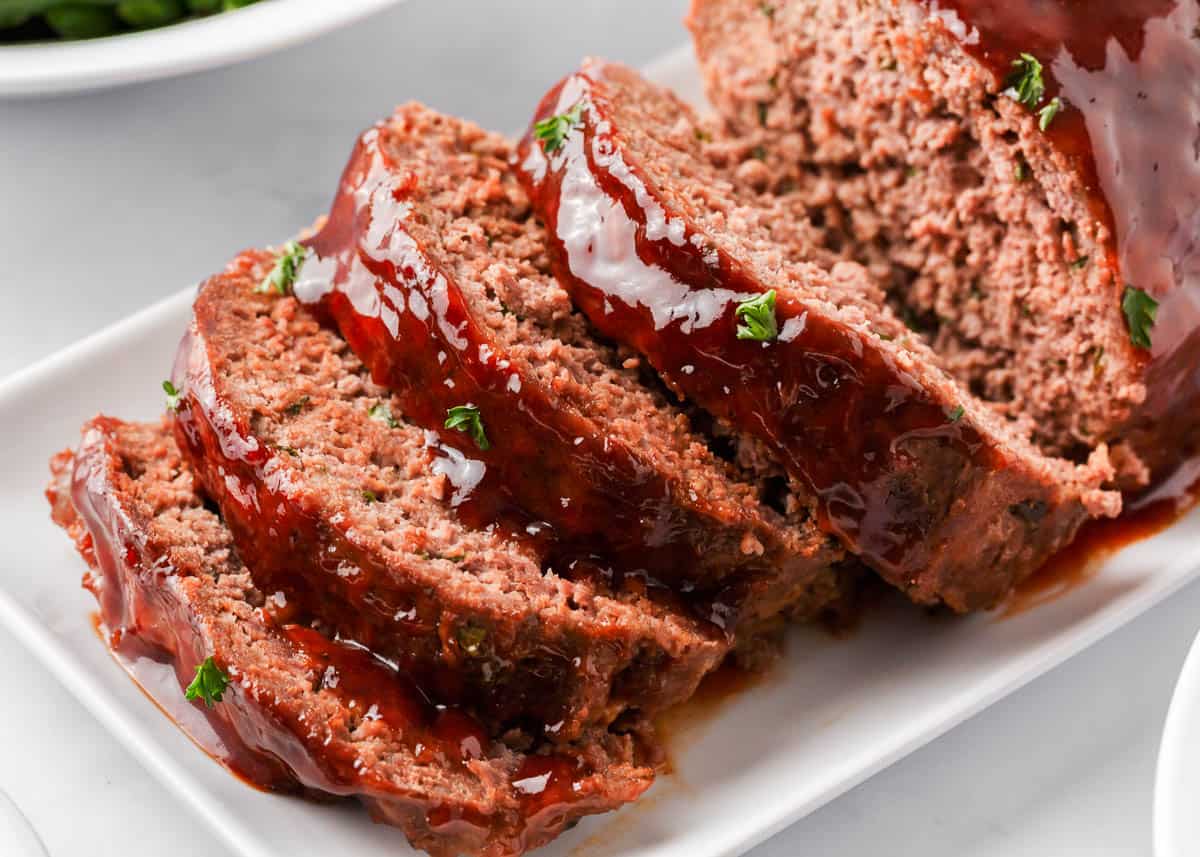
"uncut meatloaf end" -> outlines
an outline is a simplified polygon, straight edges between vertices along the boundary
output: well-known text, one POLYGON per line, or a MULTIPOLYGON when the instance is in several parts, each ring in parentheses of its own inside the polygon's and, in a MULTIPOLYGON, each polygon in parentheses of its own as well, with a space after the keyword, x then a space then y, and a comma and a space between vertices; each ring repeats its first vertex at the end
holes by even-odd
POLYGON ((720 663, 733 641, 712 622, 679 604, 672 592, 581 559, 570 567, 553 564, 523 523, 504 520, 473 527, 458 514, 462 505, 476 501, 486 463, 441 443, 437 435, 410 424, 399 400, 377 386, 343 339, 294 298, 255 292, 274 262, 271 253, 251 250, 203 286, 195 302, 193 324, 180 349, 174 381, 184 395, 175 417, 177 439, 206 493, 216 501, 260 590, 283 593, 298 613, 398 663, 439 701, 467 706, 496 734, 515 727, 558 741, 574 740, 589 725, 605 726, 624 714, 635 719, 688 697, 704 674, 720 663))
POLYGON ((1031 2, 847 0, 694 0, 689 20, 709 97, 724 119, 707 152, 764 189, 795 188, 817 244, 843 258, 863 261, 886 289, 889 299, 939 354, 948 370, 1000 411, 1027 424, 1042 450, 1080 460, 1104 442, 1112 444, 1121 488, 1136 492, 1195 455, 1200 413, 1200 242, 1196 242, 1200 157, 1194 144, 1200 100, 1199 4, 1194 0, 1134 0, 1122 3, 1031 2), (1038 62, 1037 90, 1024 98, 1013 84, 1038 62), (1146 296, 1159 304, 1148 319, 1146 296))
POLYGON ((556 147, 535 131, 521 143, 522 170, 536 207, 554 236, 561 280, 595 327, 641 353, 669 385, 729 426, 764 443, 804 488, 819 498, 819 521, 883 576, 921 603, 943 602, 960 611, 991 606, 1069 540, 1088 516, 1117 514, 1121 497, 1099 488, 1113 473, 1102 445, 1085 466, 1041 454, 1018 425, 1006 420, 943 368, 940 358, 899 320, 863 267, 808 248, 787 200, 758 192, 703 156, 704 132, 691 108, 623 66, 591 60, 547 94, 534 121, 566 116, 571 129, 556 147), (748 339, 740 305, 771 293, 770 330, 748 339))
POLYGON ((517 855, 548 841, 581 816, 611 809, 638 796, 651 783, 652 771, 638 763, 631 739, 600 733, 576 745, 543 754, 518 750, 487 738, 480 726, 458 711, 435 709, 405 677, 367 652, 326 638, 275 613, 280 603, 257 589, 239 558, 230 532, 195 492, 191 477, 167 427, 98 417, 84 426, 78 451, 55 456, 48 495, 56 522, 67 530, 91 568, 85 584, 97 597, 113 651, 151 652, 173 665, 183 693, 200 663, 209 657, 230 680, 220 700, 208 707, 194 702, 218 731, 233 766, 263 787, 358 798, 377 820, 400 827, 413 845, 435 855, 517 855))
POLYGON ((847 584, 841 547, 813 524, 811 498, 801 493, 772 495, 773 480, 717 456, 676 403, 646 376, 636 356, 597 339, 551 273, 546 236, 511 166, 512 145, 500 136, 417 104, 409 104, 362 135, 347 166, 330 215, 308 244, 312 250, 295 287, 296 297, 329 313, 377 382, 393 390, 408 420, 439 435, 440 442, 484 464, 484 473, 471 501, 456 511, 477 526, 490 523, 498 507, 508 502, 526 514, 560 564, 593 553, 698 597, 718 597, 724 630, 769 619, 782 611, 814 615, 842 596, 847 584), (466 404, 475 408, 484 436, 479 439, 445 424, 449 412, 466 404))

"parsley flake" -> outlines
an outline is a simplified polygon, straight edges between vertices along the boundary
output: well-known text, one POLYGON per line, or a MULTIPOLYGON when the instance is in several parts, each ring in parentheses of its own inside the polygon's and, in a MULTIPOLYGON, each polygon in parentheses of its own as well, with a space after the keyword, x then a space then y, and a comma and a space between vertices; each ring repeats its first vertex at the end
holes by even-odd
POLYGON ((1090 257, 1086 255, 1081 255, 1070 263, 1070 268, 1076 270, 1080 270, 1087 266, 1090 257))
POLYGON ((535 123, 533 130, 533 137, 542 142, 543 150, 548 154, 557 151, 563 144, 569 132, 580 123, 585 102, 579 101, 566 112, 548 117, 535 123))
POLYGON ((483 644, 487 636, 486 628, 468 622, 457 629, 456 638, 461 649, 468 655, 476 656, 481 653, 483 644))
POLYGON ((376 493, 369 489, 362 489, 362 500, 368 505, 370 505, 378 501, 378 497, 376 493))
POLYGON ((952 423, 957 423, 963 416, 965 412, 965 408, 960 404, 947 413, 947 419, 952 423))
POLYGON ((308 248, 295 241, 289 241, 284 246, 277 258, 274 266, 271 271, 255 289, 256 293, 264 294, 275 293, 279 295, 285 295, 289 294, 294 283, 307 256, 308 248))
POLYGON ((1033 55, 1023 52, 1012 63, 1014 70, 1007 79, 1005 93, 1022 104, 1032 109, 1040 105, 1045 93, 1045 87, 1042 64, 1033 55))
POLYGON ((774 340, 778 334, 778 328, 775 311, 776 305, 776 290, 770 290, 754 298, 746 300, 738 304, 735 311, 735 318, 738 323, 736 333, 738 339, 765 341, 774 340))
POLYGON ((1143 290, 1127 284, 1123 294, 1122 309, 1127 321, 1131 341, 1134 345, 1149 350, 1151 346, 1151 330, 1155 323, 1159 303, 1143 290))
POLYGON ((400 422, 393 417, 388 406, 381 402, 374 405, 369 409, 368 414, 371 419, 385 424, 390 428, 394 429, 400 427, 400 422))
POLYGON ((181 404, 184 394, 182 390, 176 388, 170 379, 162 381, 162 388, 166 396, 166 409, 173 412, 177 412, 181 404))
POLYGON ((1038 124, 1041 131, 1046 131, 1053 120, 1063 108, 1063 102, 1057 95, 1038 111, 1038 124))
POLYGON ((469 404, 449 408, 447 412, 448 416, 444 424, 445 428, 461 431, 470 435, 480 450, 487 451, 491 445, 485 433, 480 413, 477 406, 469 404))
POLYGON ((229 683, 229 677, 216 665, 214 658, 210 656, 196 667, 195 677, 185 692, 185 698, 189 700, 202 699, 208 708, 212 708, 216 702, 220 702, 229 683))

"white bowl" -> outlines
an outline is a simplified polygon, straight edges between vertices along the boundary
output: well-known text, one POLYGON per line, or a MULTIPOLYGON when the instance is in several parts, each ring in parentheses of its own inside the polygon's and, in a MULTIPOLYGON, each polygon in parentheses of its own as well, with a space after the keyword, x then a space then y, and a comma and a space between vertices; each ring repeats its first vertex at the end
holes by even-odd
POLYGON ((1191 646, 1175 689, 1166 720, 1157 763, 1153 816, 1155 857, 1193 857, 1200 852, 1200 747, 1200 635, 1191 646))
POLYGON ((0 96, 23 96, 80 92, 182 74, 238 62, 305 41, 399 2, 395 0, 265 0, 246 8, 152 30, 82 41, 0 45, 0 96))

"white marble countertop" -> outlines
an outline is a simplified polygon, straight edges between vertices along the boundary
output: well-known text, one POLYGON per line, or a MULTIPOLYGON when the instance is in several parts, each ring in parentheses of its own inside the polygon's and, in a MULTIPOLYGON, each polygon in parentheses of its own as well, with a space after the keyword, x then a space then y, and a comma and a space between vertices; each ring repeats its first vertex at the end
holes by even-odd
MULTIPOLYGON (((238 249, 285 238, 324 209, 355 133, 401 100, 418 99, 500 129, 521 127, 535 98, 584 54, 596 53, 640 65, 683 40, 683 0, 473 3, 462 0, 416 0, 384 15, 289 52, 221 71, 79 97, 0 104, 0 285, 6 303, 0 317, 0 378, 202 277, 238 249)), ((1153 767, 1170 691, 1200 617, 1200 585, 1194 585, 1118 633, 753 851, 755 857, 834 854, 926 857, 1149 854, 1153 767)), ((212 834, 139 766, 15 641, 0 631, 0 662, 5 665, 0 707, 0 781, 36 824, 54 857, 211 857, 225 853, 212 834)))

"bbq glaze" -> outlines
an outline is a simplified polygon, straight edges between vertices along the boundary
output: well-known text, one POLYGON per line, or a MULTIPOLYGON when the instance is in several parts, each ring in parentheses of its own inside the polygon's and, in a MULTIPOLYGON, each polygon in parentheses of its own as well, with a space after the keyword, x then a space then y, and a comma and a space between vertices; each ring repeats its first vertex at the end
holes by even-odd
MULTIPOLYGON (((1195 433, 1200 401, 1200 86, 1200 5, 1194 0, 1132 0, 1100 3, 1083 0, 921 0, 935 21, 994 76, 994 89, 1001 91, 1020 52, 1032 54, 1043 63, 1047 98, 1060 97, 1066 104, 1043 133, 1084 182, 1091 212, 1113 235, 1108 261, 1115 269, 1113 304, 1117 313, 1126 283, 1144 290, 1160 302, 1150 353, 1133 350, 1149 360, 1144 373, 1148 397, 1136 416, 1129 436, 1152 438, 1157 424, 1160 436, 1178 438, 1195 433)), ((1153 441, 1146 448, 1160 479, 1194 452, 1190 447, 1163 463, 1153 462, 1159 451, 1153 441)))
MULTIPOLYGON (((197 700, 189 704, 214 728, 203 748, 240 777, 266 790, 364 798, 372 812, 383 820, 412 823, 436 837, 445 837, 445 854, 494 848, 497 855, 518 854, 554 838, 573 817, 610 808, 592 780, 597 776, 582 760, 556 754, 519 756, 505 783, 495 785, 511 794, 498 800, 495 817, 464 805, 448 805, 435 797, 398 792, 386 775, 365 764, 349 743, 330 740, 327 724, 305 723, 302 709, 239 678, 236 664, 217 664, 233 678, 220 701, 209 707, 197 700)), ((145 526, 132 519, 113 480, 124 465, 113 441, 119 422, 99 417, 88 425, 76 455, 55 458, 54 469, 70 468, 70 498, 87 531, 80 536, 80 549, 97 572, 84 580, 98 600, 107 643, 121 660, 148 658, 171 665, 178 680, 178 700, 155 700, 164 712, 177 711, 198 664, 212 653, 203 649, 186 602, 172 595, 171 578, 178 574, 162 546, 148 538, 145 526)), ((336 695, 346 711, 358 711, 404 744, 416 762, 451 767, 512 754, 488 737, 481 724, 458 709, 432 703, 426 694, 393 666, 362 647, 326 637, 311 628, 297 625, 274 626, 265 612, 261 621, 288 641, 295 655, 308 665, 319 691, 336 695)), ((438 842, 421 841, 421 847, 439 854, 438 842)), ((48 494, 56 502, 53 485, 48 494)))
MULTIPOLYGON (((722 658, 731 644, 715 620, 690 621, 691 611, 705 610, 718 621, 725 603, 704 597, 683 605, 679 596, 651 579, 624 573, 580 556, 561 568, 562 578, 590 582, 574 592, 625 601, 636 598, 647 614, 678 616, 679 634, 668 622, 628 628, 617 610, 617 621, 603 622, 604 611, 596 606, 593 621, 560 621, 550 634, 542 623, 501 612, 487 599, 473 599, 470 586, 440 588, 423 584, 427 576, 392 566, 369 545, 355 539, 352 523, 311 498, 287 451, 265 445, 247 423, 251 416, 232 405, 213 376, 213 361, 221 354, 213 329, 229 316, 231 302, 289 300, 251 294, 256 273, 269 265, 270 254, 252 251, 235 260, 225 274, 206 285, 196 304, 195 319, 180 347, 172 378, 185 397, 173 420, 177 439, 199 481, 218 505, 260 590, 284 593, 291 612, 304 621, 317 620, 395 663, 441 703, 464 706, 482 718, 495 735, 514 726, 560 743, 575 739, 590 724, 606 725, 628 707, 649 712, 687 697, 702 675, 722 658)), ((521 530, 522 521, 493 520, 509 540, 524 543, 539 557, 538 536, 521 530)), ((434 447, 430 467, 462 468, 464 463, 434 447)), ((731 598, 740 590, 729 588, 721 593, 731 598)))
POLYGON ((486 469, 469 496, 454 500, 455 513, 478 528, 506 517, 525 515, 554 567, 560 571, 578 557, 603 556, 619 568, 690 588, 712 589, 719 579, 769 570, 783 578, 822 571, 829 558, 811 555, 812 547, 789 543, 757 513, 731 502, 716 506, 688 486, 685 473, 670 479, 659 466, 597 423, 551 395, 545 382, 522 367, 476 317, 457 281, 410 231, 410 223, 422 216, 422 178, 395 158, 388 145, 389 126, 385 122, 360 137, 324 227, 306 242, 312 251, 293 290, 299 299, 329 314, 376 381, 399 396, 406 419, 437 434, 441 443, 483 463, 486 469), (468 434, 444 427, 448 409, 469 403, 478 407, 491 449, 479 449, 468 434))
POLYGON ((896 356, 877 338, 833 321, 782 292, 777 299, 778 338, 767 343, 736 338, 736 304, 769 288, 668 203, 626 155, 626 141, 616 123, 603 75, 633 73, 596 63, 558 85, 541 103, 536 121, 583 104, 581 121, 550 154, 529 134, 519 150, 522 179, 554 238, 560 280, 599 330, 642 353, 671 386, 716 416, 761 439, 819 499, 820 523, 863 559, 920 602, 943 601, 961 610, 988 606, 1068 540, 1086 516, 1078 498, 1039 476, 981 432, 971 411, 937 398, 896 362, 896 356), (979 532, 977 520, 996 519, 989 531, 979 532), (957 514, 970 505, 974 514, 957 514))

